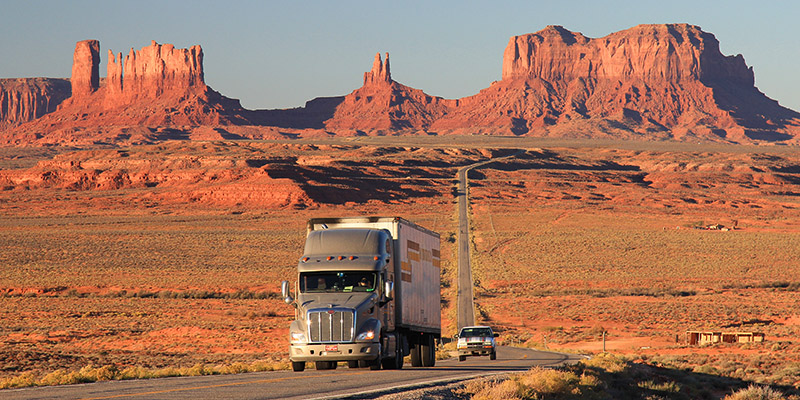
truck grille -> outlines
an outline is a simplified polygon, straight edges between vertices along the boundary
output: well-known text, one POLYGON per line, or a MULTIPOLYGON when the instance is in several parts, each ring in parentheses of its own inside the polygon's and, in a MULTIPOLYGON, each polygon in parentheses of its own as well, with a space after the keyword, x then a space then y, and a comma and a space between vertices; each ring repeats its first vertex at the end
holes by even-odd
POLYGON ((323 310, 314 310, 308 312, 308 318, 309 336, 311 342, 349 342, 353 340, 354 332, 354 314, 353 310, 347 309, 327 309, 323 310))

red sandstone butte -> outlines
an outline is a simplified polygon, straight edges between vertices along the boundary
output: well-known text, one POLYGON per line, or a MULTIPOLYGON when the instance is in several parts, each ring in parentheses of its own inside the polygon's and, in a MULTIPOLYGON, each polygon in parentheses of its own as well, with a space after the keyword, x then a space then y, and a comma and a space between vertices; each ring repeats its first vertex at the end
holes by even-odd
POLYGON ((431 130, 468 129, 526 134, 547 132, 547 127, 579 121, 612 121, 635 134, 654 135, 664 132, 674 138, 686 132, 716 140, 747 141, 751 139, 787 139, 800 132, 800 114, 780 106, 755 89, 753 70, 747 67, 742 56, 723 56, 715 37, 696 26, 685 24, 641 25, 595 40, 557 26, 550 26, 536 33, 512 37, 504 51, 502 80, 473 96, 461 99, 457 108, 432 124, 431 130))
MULTIPOLYGON (((97 75, 97 62, 99 58, 99 41, 82 41, 76 45, 72 76, 72 96, 61 104, 56 111, 20 128, 24 132, 34 132, 38 136, 46 136, 55 132, 52 139, 60 143, 63 131, 78 128, 117 126, 179 126, 218 125, 245 122, 240 115, 244 111, 237 100, 227 98, 205 85, 203 73, 203 53, 200 46, 193 46, 188 49, 177 49, 171 44, 159 44, 154 41, 148 46, 136 51, 132 49, 123 61, 121 54, 116 58, 109 50, 108 75, 104 86, 97 87, 94 82, 97 75)), ((39 141, 50 142, 46 137, 39 141)))
POLYGON ((411 88, 394 81, 391 77, 388 52, 383 62, 378 52, 375 57, 371 71, 365 73, 363 86, 344 97, 343 101, 336 107, 332 117, 324 123, 326 128, 332 130, 379 130, 426 129, 432 121, 444 114, 456 102, 438 97, 429 96, 420 90, 411 88))

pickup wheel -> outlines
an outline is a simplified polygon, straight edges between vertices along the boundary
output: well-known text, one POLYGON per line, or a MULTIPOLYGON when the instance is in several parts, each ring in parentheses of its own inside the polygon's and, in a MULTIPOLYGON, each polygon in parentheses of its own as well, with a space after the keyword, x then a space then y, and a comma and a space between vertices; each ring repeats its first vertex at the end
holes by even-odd
POLYGON ((496 360, 497 356, 496 355, 496 351, 493 350, 490 355, 490 360, 496 360))
POLYGON ((459 361, 464 361, 466 360, 466 356, 462 355, 459 356, 459 361))
POLYGON ((295 372, 300 372, 304 371, 306 362, 295 362, 293 361, 291 362, 292 366, 292 370, 295 372))

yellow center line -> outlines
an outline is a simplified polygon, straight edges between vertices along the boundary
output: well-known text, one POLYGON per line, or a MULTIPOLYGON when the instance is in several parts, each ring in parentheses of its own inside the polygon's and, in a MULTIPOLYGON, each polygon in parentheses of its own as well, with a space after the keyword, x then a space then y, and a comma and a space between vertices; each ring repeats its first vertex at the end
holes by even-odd
POLYGON ((154 391, 114 395, 111 396, 84 398, 79 400, 98 400, 142 396, 146 396, 176 392, 198 390, 236 386, 259 383, 268 383, 316 377, 357 375, 371 373, 367 371, 361 372, 337 373, 334 374, 316 375, 293 376, 281 378, 265 379, 242 382, 222 384, 201 386, 185 388, 169 389, 154 391))

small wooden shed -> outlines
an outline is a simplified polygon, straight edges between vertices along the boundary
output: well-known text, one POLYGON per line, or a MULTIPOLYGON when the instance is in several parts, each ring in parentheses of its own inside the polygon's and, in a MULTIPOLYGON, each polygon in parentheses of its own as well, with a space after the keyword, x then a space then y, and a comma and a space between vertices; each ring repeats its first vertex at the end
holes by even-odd
POLYGON ((762 342, 766 339, 763 333, 753 332, 733 332, 711 331, 687 331, 686 334, 687 343, 690 345, 705 345, 719 343, 747 343, 762 342))

